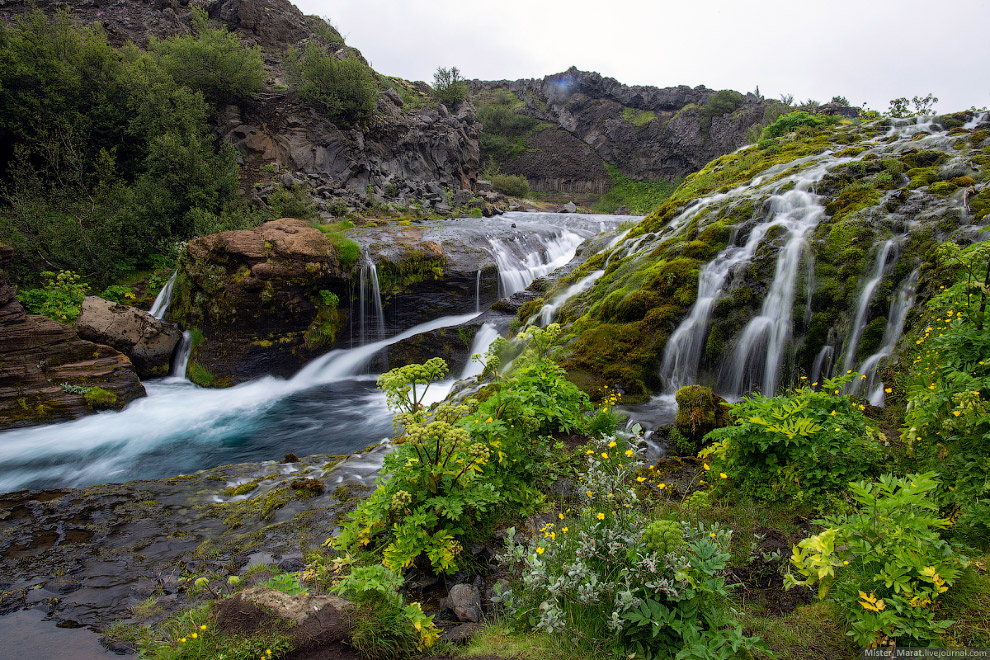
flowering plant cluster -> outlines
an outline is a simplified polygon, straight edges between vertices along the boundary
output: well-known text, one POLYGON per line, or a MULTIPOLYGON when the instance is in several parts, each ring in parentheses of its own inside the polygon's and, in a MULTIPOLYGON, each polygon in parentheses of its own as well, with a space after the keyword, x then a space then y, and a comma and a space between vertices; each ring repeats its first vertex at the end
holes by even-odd
POLYGON ((641 455, 626 439, 608 436, 589 445, 582 489, 585 506, 578 512, 565 511, 526 542, 519 542, 511 529, 501 561, 513 571, 514 580, 496 596, 519 627, 576 636, 591 647, 636 653, 649 658, 680 652, 708 657, 718 649, 766 648, 755 638, 744 638, 740 626, 730 619, 724 606, 727 589, 723 572, 729 559, 730 531, 668 520, 650 521, 644 513, 631 477, 641 455))

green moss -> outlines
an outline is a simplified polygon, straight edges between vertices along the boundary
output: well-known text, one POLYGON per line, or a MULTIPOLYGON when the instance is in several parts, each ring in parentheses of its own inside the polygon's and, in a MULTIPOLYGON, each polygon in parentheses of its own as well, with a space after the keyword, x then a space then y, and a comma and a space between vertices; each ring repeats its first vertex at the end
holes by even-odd
POLYGON ((87 407, 94 409, 112 409, 121 407, 118 403, 118 397, 114 392, 98 387, 91 387, 84 395, 87 407))
POLYGON ((223 491, 225 495, 229 497, 234 497, 246 494, 258 488, 258 484, 255 482, 248 482, 223 491))
POLYGON ((832 216, 834 220, 839 221, 849 215, 868 207, 876 205, 881 198, 881 192, 865 181, 858 181, 848 186, 840 193, 838 197, 826 205, 826 213, 832 216))
POLYGON ((243 526, 248 520, 263 521, 270 520, 276 511, 289 502, 293 498, 289 487, 284 486, 267 491, 261 495, 233 502, 220 503, 215 505, 221 513, 225 525, 232 528, 243 526))
POLYGON ((214 387, 217 382, 217 377, 206 367, 195 360, 191 359, 188 364, 187 369, 187 378, 194 383, 203 387, 214 387))
POLYGON ((642 127, 647 125, 656 119, 655 112, 648 110, 641 110, 627 107, 623 109, 621 115, 623 120, 637 127, 642 127))
POLYGON ((675 419, 674 426, 683 436, 693 441, 699 447, 701 440, 709 431, 728 425, 730 421, 724 400, 713 393, 711 389, 698 385, 689 385, 679 389, 675 395, 675 400, 678 405, 678 412, 675 419))
POLYGON ((957 185, 949 181, 936 181, 930 185, 929 190, 932 194, 939 196, 948 196, 955 192, 958 188, 957 185))

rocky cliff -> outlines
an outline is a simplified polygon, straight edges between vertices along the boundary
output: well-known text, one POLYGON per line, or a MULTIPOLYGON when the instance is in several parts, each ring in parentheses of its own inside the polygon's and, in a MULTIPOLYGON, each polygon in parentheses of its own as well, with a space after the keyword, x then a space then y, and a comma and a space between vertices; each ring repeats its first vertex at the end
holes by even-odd
POLYGON ((110 347, 81 340, 73 329, 46 317, 26 314, 19 303, 4 271, 12 256, 12 248, 0 245, 0 428, 12 428, 75 418, 103 408, 120 408, 132 400, 146 395, 129 359, 110 347))
POLYGON ((505 172, 525 176, 533 189, 540 191, 603 192, 611 183, 602 161, 617 167, 622 176, 643 180, 677 179, 701 168, 708 161, 745 145, 747 130, 764 121, 767 109, 776 103, 754 95, 684 86, 664 88, 624 85, 614 79, 573 69, 538 80, 496 81, 470 81, 472 97, 479 108, 491 94, 505 89, 521 102, 514 111, 541 121, 526 138, 526 151, 500 165, 505 172))

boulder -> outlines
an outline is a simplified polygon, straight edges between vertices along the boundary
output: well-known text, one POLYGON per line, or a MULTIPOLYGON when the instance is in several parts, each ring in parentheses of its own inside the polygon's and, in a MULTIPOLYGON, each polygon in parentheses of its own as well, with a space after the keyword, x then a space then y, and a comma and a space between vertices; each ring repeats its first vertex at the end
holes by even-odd
POLYGON ((17 301, 4 269, 11 259, 14 250, 0 244, 0 428, 21 427, 62 421, 93 413, 102 408, 118 408, 135 399, 146 395, 133 366, 126 356, 109 347, 82 340, 72 328, 43 316, 28 315, 17 301))
POLYGON ((631 215, 631 213, 627 206, 623 205, 613 211, 613 215, 631 215))
POLYGON ((556 213, 577 213, 577 206, 572 200, 566 203, 557 207, 555 210, 556 213))
POLYGON ((76 323, 76 330, 81 338, 115 348, 129 357, 141 378, 168 376, 171 356, 181 338, 181 332, 174 326, 155 318, 151 314, 133 307, 122 305, 93 296, 84 298, 79 318, 76 323))
POLYGON ((481 594, 477 587, 470 584, 457 584, 451 588, 446 598, 441 599, 440 606, 453 611, 457 619, 463 622, 478 623, 482 618, 481 601, 481 594))

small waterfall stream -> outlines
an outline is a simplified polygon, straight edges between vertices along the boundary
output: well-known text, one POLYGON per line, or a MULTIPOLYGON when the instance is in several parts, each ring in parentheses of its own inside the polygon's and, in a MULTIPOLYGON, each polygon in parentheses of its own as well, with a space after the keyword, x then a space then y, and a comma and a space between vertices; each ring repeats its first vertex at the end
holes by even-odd
POLYGON ((596 270, 569 287, 564 292, 542 307, 537 317, 537 323, 541 326, 545 326, 551 323, 556 312, 571 299, 576 296, 589 290, 598 279, 604 274, 605 270, 596 270))
POLYGON ((362 263, 359 271, 358 294, 358 306, 357 315, 359 324, 358 333, 358 342, 354 345, 362 345, 385 337, 385 320, 376 265, 366 253, 362 255, 362 263))
POLYGON ((175 270, 159 292, 154 301, 149 312, 153 317, 159 320, 164 319, 172 300, 172 293, 175 282, 177 278, 178 270, 175 270))
POLYGON ((866 325, 866 315, 876 287, 881 281, 889 256, 894 245, 894 239, 888 239, 881 246, 877 253, 873 268, 869 278, 861 290, 857 304, 856 312, 851 331, 846 342, 847 346, 842 363, 844 369, 849 371, 853 367, 855 355, 861 337, 866 325))

